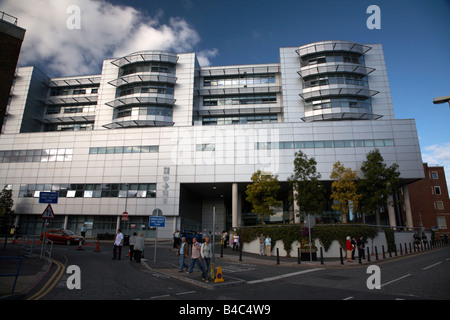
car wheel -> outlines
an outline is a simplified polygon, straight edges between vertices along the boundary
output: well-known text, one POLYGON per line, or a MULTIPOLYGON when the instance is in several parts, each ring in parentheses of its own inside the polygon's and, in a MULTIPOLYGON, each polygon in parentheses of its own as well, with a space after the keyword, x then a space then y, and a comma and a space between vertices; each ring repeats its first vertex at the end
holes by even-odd
POLYGON ((71 245, 71 241, 70 240, 66 240, 66 245, 71 245))

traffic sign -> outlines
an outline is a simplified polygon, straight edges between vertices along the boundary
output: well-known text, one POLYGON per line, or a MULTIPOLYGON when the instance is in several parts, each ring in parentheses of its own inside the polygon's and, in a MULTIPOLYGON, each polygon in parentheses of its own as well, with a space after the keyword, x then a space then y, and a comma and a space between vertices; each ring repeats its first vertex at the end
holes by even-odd
POLYGON ((160 217, 150 216, 149 219, 149 226, 152 227, 165 227, 165 222, 166 218, 164 217, 160 217))
POLYGON ((57 204, 58 200, 58 193, 56 192, 40 192, 39 195, 39 203, 56 204, 57 204))
POLYGON ((309 229, 313 228, 315 225, 315 217, 312 215, 308 214, 305 219, 305 226, 309 229))
POLYGON ((123 211, 121 220, 124 221, 128 221, 128 212, 124 212, 123 211))
POLYGON ((48 205, 44 211, 41 216, 41 219, 54 219, 55 217, 53 210, 50 203, 48 205))

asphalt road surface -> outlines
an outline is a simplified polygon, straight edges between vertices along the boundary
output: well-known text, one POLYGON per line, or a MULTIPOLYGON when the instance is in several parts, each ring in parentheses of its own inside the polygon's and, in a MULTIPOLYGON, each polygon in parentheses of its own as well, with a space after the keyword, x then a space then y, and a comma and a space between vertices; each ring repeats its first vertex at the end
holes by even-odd
MULTIPOLYGON (((381 260, 368 264, 339 267, 318 267, 305 264, 295 265, 258 264, 235 260, 215 260, 222 266, 225 279, 225 285, 212 288, 200 281, 200 272, 196 268, 192 276, 184 281, 177 277, 177 257, 169 243, 159 244, 157 251, 157 264, 153 263, 153 246, 148 242, 145 253, 145 264, 130 262, 127 256, 128 248, 124 247, 121 260, 112 260, 112 243, 102 243, 101 252, 95 252, 95 243, 88 244, 78 251, 76 246, 56 245, 53 249, 53 258, 55 262, 45 278, 28 294, 27 299, 50 300, 145 300, 157 305, 163 301, 179 301, 175 306, 184 306, 185 301, 195 301, 199 303, 206 300, 227 301, 257 301, 262 307, 280 299, 295 308, 294 300, 450 300, 450 247, 443 247, 411 255, 388 260, 381 260), (372 274, 368 269, 369 265, 379 266, 379 288, 369 289, 367 283, 372 274), (73 270, 68 272, 70 266, 78 266, 80 289, 69 287, 75 283, 73 270), (159 272, 163 269, 170 272, 159 272)), ((235 308, 235 314, 240 311, 235 308)))

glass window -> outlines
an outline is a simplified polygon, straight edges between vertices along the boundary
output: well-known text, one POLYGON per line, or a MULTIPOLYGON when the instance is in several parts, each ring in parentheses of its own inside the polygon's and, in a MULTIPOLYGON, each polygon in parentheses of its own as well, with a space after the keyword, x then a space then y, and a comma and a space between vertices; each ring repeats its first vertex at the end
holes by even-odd
POLYGON ((314 141, 305 141, 304 144, 304 148, 314 148, 314 141))
POLYGON ((325 145, 324 141, 315 141, 314 143, 314 147, 317 148, 324 148, 325 146, 325 145))
POLYGON ((374 145, 374 141, 372 140, 364 140, 364 143, 365 147, 373 147, 374 145))
POLYGON ((354 144, 353 140, 345 140, 344 143, 345 147, 353 147, 354 145, 354 144))

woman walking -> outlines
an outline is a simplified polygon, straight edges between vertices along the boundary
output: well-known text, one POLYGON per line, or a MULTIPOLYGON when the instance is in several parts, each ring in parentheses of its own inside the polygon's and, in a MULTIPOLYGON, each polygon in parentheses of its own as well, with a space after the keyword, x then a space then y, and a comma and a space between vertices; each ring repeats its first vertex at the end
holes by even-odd
POLYGON ((142 253, 144 250, 145 245, 142 231, 137 238, 133 249, 134 251, 134 258, 136 262, 140 263, 141 261, 142 253))
POLYGON ((347 236, 346 240, 346 244, 347 256, 348 262, 354 262, 351 260, 352 256, 352 252, 354 248, 354 246, 351 242, 351 237, 349 236, 347 236))

